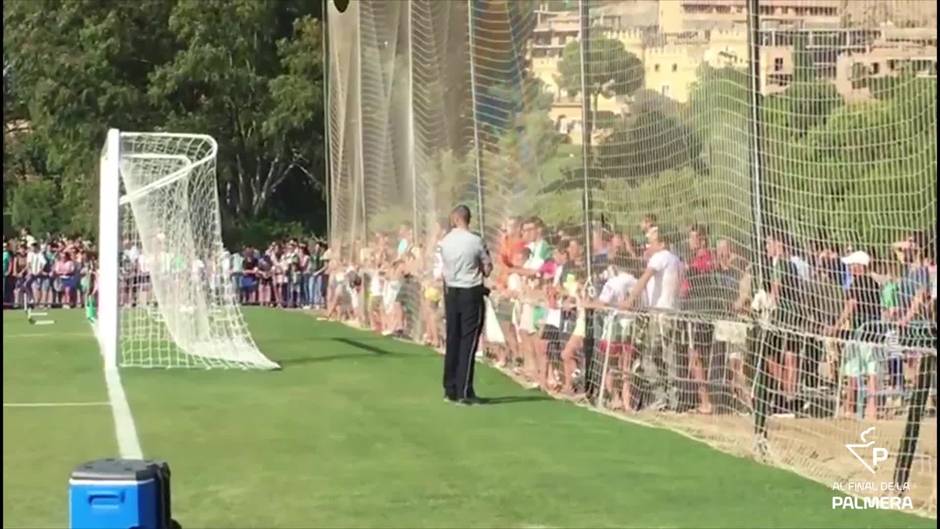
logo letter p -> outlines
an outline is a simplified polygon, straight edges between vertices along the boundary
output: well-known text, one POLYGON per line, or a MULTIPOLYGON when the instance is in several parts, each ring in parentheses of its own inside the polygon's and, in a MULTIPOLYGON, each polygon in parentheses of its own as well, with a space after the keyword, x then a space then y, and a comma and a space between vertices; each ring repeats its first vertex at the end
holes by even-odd
POLYGON ((888 457, 888 449, 880 447, 873 448, 872 461, 872 466, 875 467, 881 462, 887 461, 888 457))

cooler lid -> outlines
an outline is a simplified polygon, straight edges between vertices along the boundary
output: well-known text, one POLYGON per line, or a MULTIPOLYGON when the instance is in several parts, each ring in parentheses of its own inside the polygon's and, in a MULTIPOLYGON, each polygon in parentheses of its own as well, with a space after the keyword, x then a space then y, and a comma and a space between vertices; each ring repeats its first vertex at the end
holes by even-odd
POLYGON ((72 471, 71 479, 76 480, 123 481, 145 481, 157 478, 159 469, 150 461, 108 458, 84 463, 78 466, 72 471))

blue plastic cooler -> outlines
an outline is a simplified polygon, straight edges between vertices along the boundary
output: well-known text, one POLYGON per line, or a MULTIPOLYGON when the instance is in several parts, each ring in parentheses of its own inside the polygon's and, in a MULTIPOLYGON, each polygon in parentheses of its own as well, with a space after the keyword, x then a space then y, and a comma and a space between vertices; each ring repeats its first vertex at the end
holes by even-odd
POLYGON ((70 480, 70 529, 166 529, 170 523, 169 468, 165 462, 141 460, 103 459, 82 464, 72 472, 70 480))

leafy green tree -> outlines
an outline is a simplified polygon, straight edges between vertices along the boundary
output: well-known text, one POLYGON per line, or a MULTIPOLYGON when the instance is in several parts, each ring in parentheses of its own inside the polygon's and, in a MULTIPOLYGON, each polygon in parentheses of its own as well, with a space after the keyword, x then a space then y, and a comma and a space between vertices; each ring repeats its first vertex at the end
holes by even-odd
MULTIPOLYGON (((217 161, 225 192, 221 195, 226 205, 236 216, 257 216, 262 214, 271 197, 290 174, 305 168, 304 162, 273 123, 286 124, 296 129, 296 122, 285 122, 283 116, 287 102, 275 100, 274 87, 280 96, 292 94, 297 87, 293 77, 281 78, 276 84, 271 81, 285 73, 280 58, 294 51, 286 44, 277 45, 292 36, 297 18, 306 14, 309 3, 300 1, 210 0, 181 0, 174 6, 168 26, 181 47, 170 61, 159 66, 151 77, 149 92, 152 101, 169 101, 168 128, 210 131, 230 153, 217 161)), ((297 28, 300 38, 310 41, 314 28, 301 23, 297 28)), ((300 74, 305 66, 296 59, 292 65, 300 74)), ((310 55, 319 55, 318 49, 312 49, 310 55)))
POLYGON ((4 65, 16 74, 11 97, 5 98, 5 139, 13 127, 27 130, 12 144, 5 143, 5 183, 15 184, 31 176, 52 182, 57 192, 50 198, 62 221, 90 234, 95 231, 97 205, 97 160, 106 130, 111 126, 125 130, 183 130, 210 134, 219 141, 219 187, 227 233, 254 218, 269 217, 276 221, 303 220, 308 227, 317 225, 309 211, 323 211, 323 130, 321 36, 318 16, 319 3, 296 0, 143 0, 136 2, 102 2, 91 0, 39 0, 8 2, 4 7, 4 65))
MULTIPOLYGON (((605 37, 591 38, 586 54, 587 68, 586 88, 591 98, 594 111, 598 108, 598 98, 602 95, 609 97, 620 95, 630 95, 644 86, 645 73, 641 60, 626 49, 623 43, 618 40, 605 37)), ((562 58, 558 65, 560 89, 572 95, 580 93, 582 89, 581 50, 579 41, 574 41, 567 44, 563 51, 562 58)))
POLYGON ((596 164, 601 170, 604 178, 623 178, 634 182, 638 179, 684 166, 696 166, 701 150, 701 143, 689 128, 675 118, 669 117, 658 111, 646 111, 623 121, 599 144, 596 164))
MULTIPOLYGON (((96 220, 96 163, 107 127, 131 129, 149 128, 159 121, 160 109, 147 100, 146 91, 149 73, 173 53, 172 42, 165 27, 172 4, 160 0, 108 3, 86 0, 57 1, 55 0, 7 2, 4 6, 4 59, 15 74, 14 97, 17 101, 15 116, 18 124, 27 128, 30 139, 16 144, 27 151, 20 159, 31 159, 29 166, 21 166, 20 178, 29 173, 50 181, 57 191, 49 198, 51 207, 61 212, 61 217, 87 235, 93 233, 96 220)), ((5 130, 10 128, 9 116, 5 116, 5 130)))
POLYGON ((58 190, 54 182, 47 180, 31 180, 21 182, 11 194, 9 206, 12 224, 17 227, 26 227, 34 234, 52 233, 64 231, 60 219, 54 206, 58 190))
POLYGON ((773 155, 767 157, 767 177, 775 215, 795 231, 813 236, 822 235, 837 242, 882 245, 895 240, 906 232, 935 224, 936 182, 936 80, 926 80, 922 83, 910 80, 898 83, 899 88, 890 96, 858 104, 840 106, 802 137, 779 135, 771 145, 773 155), (874 131, 886 141, 872 141, 874 131))

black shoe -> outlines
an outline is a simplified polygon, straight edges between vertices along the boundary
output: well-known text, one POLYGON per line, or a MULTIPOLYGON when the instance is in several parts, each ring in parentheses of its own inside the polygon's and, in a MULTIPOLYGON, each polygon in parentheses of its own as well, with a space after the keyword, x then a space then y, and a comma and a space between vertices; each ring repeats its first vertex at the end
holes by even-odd
POLYGON ((461 402, 467 405, 479 405, 486 404, 487 400, 474 396, 462 399, 461 399, 460 403, 461 402))
POLYGON ((445 403, 457 403, 458 401, 458 399, 447 396, 445 396, 444 395, 443 400, 445 403))

